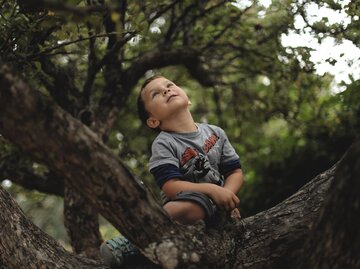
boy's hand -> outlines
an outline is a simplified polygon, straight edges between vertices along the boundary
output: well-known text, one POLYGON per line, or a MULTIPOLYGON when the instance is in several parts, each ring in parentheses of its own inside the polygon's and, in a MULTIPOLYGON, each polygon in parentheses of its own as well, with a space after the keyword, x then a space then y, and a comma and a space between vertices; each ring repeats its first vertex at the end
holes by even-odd
POLYGON ((215 202, 215 204, 222 208, 223 208, 228 211, 234 210, 236 208, 240 201, 238 197, 231 191, 222 187, 212 184, 208 185, 211 189, 209 193, 210 198, 215 202))
POLYGON ((168 181, 164 184, 162 189, 167 196, 171 199, 175 198, 177 193, 181 191, 196 191, 201 192, 210 197, 214 202, 218 206, 228 211, 230 211, 236 208, 240 201, 238 197, 230 190, 214 184, 210 183, 194 183, 185 181, 178 179, 173 179, 168 181))

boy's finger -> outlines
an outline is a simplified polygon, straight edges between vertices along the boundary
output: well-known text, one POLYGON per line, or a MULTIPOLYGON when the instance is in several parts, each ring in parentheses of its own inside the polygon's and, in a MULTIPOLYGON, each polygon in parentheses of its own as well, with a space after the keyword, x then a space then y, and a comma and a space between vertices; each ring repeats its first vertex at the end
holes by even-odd
POLYGON ((226 210, 229 211, 233 210, 234 208, 234 202, 232 201, 228 201, 230 202, 226 203, 226 210))
POLYGON ((237 214, 235 209, 231 211, 231 218, 237 218, 237 214))
POLYGON ((235 219, 236 218, 240 219, 241 218, 240 213, 240 212, 236 207, 231 213, 231 217, 235 219))
POLYGON ((239 209, 236 209, 236 213, 238 218, 239 218, 240 220, 241 216, 239 209))
POLYGON ((230 201, 228 205, 228 211, 230 211, 234 209, 234 202, 232 201, 230 201))
POLYGON ((233 199, 234 203, 237 205, 240 203, 240 199, 234 194, 233 199))
POLYGON ((235 201, 232 201, 231 206, 231 210, 232 210, 236 209, 236 205, 235 201))

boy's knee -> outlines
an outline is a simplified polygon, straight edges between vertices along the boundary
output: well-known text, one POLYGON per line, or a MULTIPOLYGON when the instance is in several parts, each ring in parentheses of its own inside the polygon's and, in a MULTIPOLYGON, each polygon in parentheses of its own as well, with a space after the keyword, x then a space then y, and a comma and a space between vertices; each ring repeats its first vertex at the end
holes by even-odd
POLYGON ((216 211, 216 206, 210 198, 204 194, 200 192, 188 191, 184 191, 177 193, 176 197, 164 206, 165 210, 169 213, 170 217, 184 224, 193 224, 197 221, 202 219, 206 220, 210 220, 214 215, 216 211))
POLYGON ((170 218, 184 224, 193 224, 198 221, 205 218, 206 215, 204 209, 199 205, 193 202, 187 201, 172 201, 174 202, 169 202, 166 204, 164 206, 165 211, 169 214, 170 218))

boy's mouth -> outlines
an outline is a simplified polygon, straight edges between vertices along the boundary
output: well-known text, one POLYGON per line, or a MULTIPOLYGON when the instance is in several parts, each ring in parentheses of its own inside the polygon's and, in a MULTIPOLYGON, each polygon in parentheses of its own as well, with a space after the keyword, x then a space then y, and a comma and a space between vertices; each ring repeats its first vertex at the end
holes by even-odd
POLYGON ((167 100, 167 102, 169 102, 171 98, 172 99, 174 97, 179 96, 174 94, 172 95, 170 95, 167 100))

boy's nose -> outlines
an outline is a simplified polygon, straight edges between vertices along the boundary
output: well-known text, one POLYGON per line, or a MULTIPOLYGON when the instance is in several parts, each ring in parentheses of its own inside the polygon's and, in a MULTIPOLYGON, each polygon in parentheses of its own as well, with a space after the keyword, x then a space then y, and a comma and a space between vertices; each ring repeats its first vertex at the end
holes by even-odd
POLYGON ((169 91, 170 93, 170 89, 166 89, 163 91, 163 95, 166 95, 169 91))

